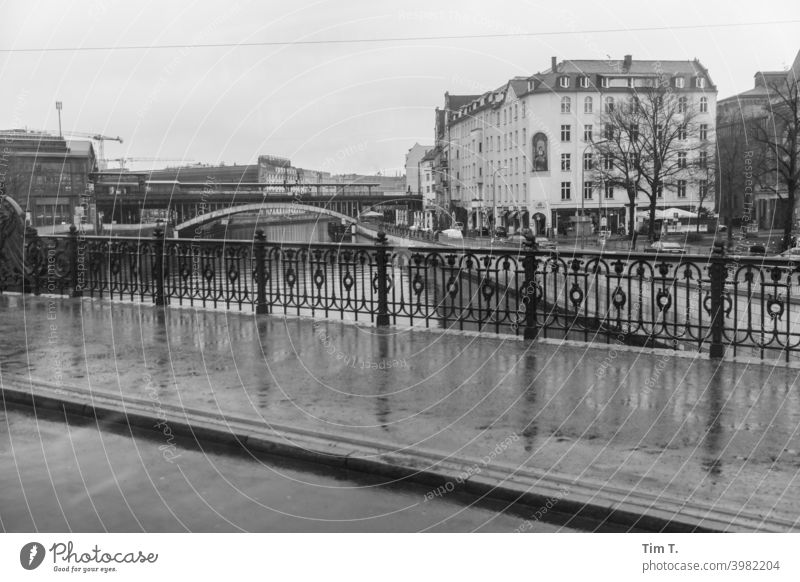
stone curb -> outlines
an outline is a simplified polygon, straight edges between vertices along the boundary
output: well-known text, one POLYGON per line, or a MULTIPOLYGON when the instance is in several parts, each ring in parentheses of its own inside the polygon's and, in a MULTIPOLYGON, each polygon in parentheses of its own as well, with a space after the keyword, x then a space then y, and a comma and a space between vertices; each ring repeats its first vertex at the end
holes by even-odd
POLYGON ((507 464, 484 464, 478 459, 458 458, 435 451, 417 448, 405 449, 394 444, 273 424, 255 418, 227 417, 200 410, 184 408, 150 401, 56 385, 15 375, 4 374, 0 388, 3 403, 71 414, 156 432, 166 423, 174 435, 192 438, 198 443, 217 443, 253 452, 278 456, 380 476, 393 481, 409 481, 431 487, 431 499, 435 489, 444 487, 447 492, 457 491, 525 506, 535 514, 537 508, 617 526, 659 532, 783 532, 792 530, 794 522, 761 516, 728 508, 688 502, 684 500, 627 491, 600 483, 576 482, 570 477, 507 464))

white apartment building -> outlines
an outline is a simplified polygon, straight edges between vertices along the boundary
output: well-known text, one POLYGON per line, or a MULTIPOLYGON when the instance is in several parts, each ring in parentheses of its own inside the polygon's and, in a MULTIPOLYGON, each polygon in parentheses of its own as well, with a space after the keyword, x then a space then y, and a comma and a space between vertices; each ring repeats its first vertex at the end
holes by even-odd
MULTIPOLYGON (((602 138, 601 115, 607 104, 629 99, 634 88, 666 83, 697 115, 695 122, 702 128, 701 135, 713 146, 716 111, 716 90, 706 69, 697 61, 636 61, 628 54, 623 60, 587 60, 558 62, 554 56, 548 71, 527 77, 515 77, 499 88, 466 100, 446 94, 446 101, 461 103, 457 109, 445 111, 447 128, 436 131, 446 135, 444 162, 437 170, 446 173, 444 199, 449 201, 451 215, 471 228, 493 224, 492 216, 496 216, 496 224, 505 226, 511 231, 530 226, 537 234, 551 231, 570 223, 581 211, 598 225, 605 224, 611 229, 630 228, 627 211, 628 197, 624 191, 593 184, 583 166, 588 157, 596 164, 592 142, 602 138)), ((695 211, 699 204, 699 189, 708 187, 708 183, 689 186, 676 180, 676 184, 668 184, 660 196, 659 208, 679 208, 695 211)), ((640 194, 637 199, 637 209, 644 210, 648 205, 648 197, 640 194)), ((708 195, 704 206, 713 208, 713 195, 708 195)))

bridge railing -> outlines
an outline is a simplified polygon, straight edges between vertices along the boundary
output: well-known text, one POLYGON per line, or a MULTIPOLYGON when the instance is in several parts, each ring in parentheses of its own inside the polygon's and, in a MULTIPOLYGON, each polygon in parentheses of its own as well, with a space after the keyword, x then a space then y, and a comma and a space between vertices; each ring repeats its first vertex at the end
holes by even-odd
POLYGON ((266 241, 260 231, 254 240, 165 239, 161 231, 148 238, 84 236, 73 229, 68 236, 39 236, 28 231, 22 272, 0 262, 0 290, 94 297, 168 305, 179 305, 369 322, 375 325, 418 326, 632 345, 694 350, 717 356, 725 354, 790 358, 800 350, 800 265, 782 258, 727 256, 719 245, 710 256, 587 251, 541 251, 533 243, 514 248, 391 247, 382 232, 376 244, 307 244, 266 241))

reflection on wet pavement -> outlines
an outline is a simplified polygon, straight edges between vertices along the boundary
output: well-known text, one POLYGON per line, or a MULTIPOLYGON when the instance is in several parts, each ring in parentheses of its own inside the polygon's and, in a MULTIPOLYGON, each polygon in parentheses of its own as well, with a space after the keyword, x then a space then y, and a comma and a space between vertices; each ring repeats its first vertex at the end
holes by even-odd
POLYGON ((146 398, 149 377, 160 401, 284 424, 430 448, 461 456, 484 457, 511 434, 520 437, 493 462, 534 467, 597 483, 734 508, 794 520, 800 516, 796 475, 800 464, 800 399, 795 370, 766 364, 717 363, 704 359, 629 351, 526 342, 515 339, 392 329, 382 333, 374 328, 341 323, 185 309, 157 310, 151 307, 86 300, 55 300, 55 319, 48 319, 48 298, 2 296, 0 306, 5 314, 0 341, 3 373, 29 373, 32 377, 100 391, 146 398))

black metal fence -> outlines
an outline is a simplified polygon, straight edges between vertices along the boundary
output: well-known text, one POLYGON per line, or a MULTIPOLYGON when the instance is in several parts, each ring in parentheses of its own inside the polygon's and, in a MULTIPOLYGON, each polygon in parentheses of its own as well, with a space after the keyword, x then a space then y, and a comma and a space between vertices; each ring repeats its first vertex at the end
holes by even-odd
POLYGON ((529 244, 517 249, 497 248, 390 247, 381 233, 376 244, 307 244, 266 241, 260 231, 252 242, 165 238, 160 231, 152 239, 84 236, 73 230, 69 235, 40 237, 30 230, 26 238, 24 268, 21 272, 0 263, 0 290, 73 295, 153 303, 157 305, 182 305, 371 322, 376 325, 424 326, 522 335, 526 338, 543 337, 704 351, 717 358, 725 353, 763 357, 780 355, 788 361, 800 348, 800 265, 782 258, 727 256, 719 245, 710 256, 663 255, 589 251, 542 251, 529 244))

